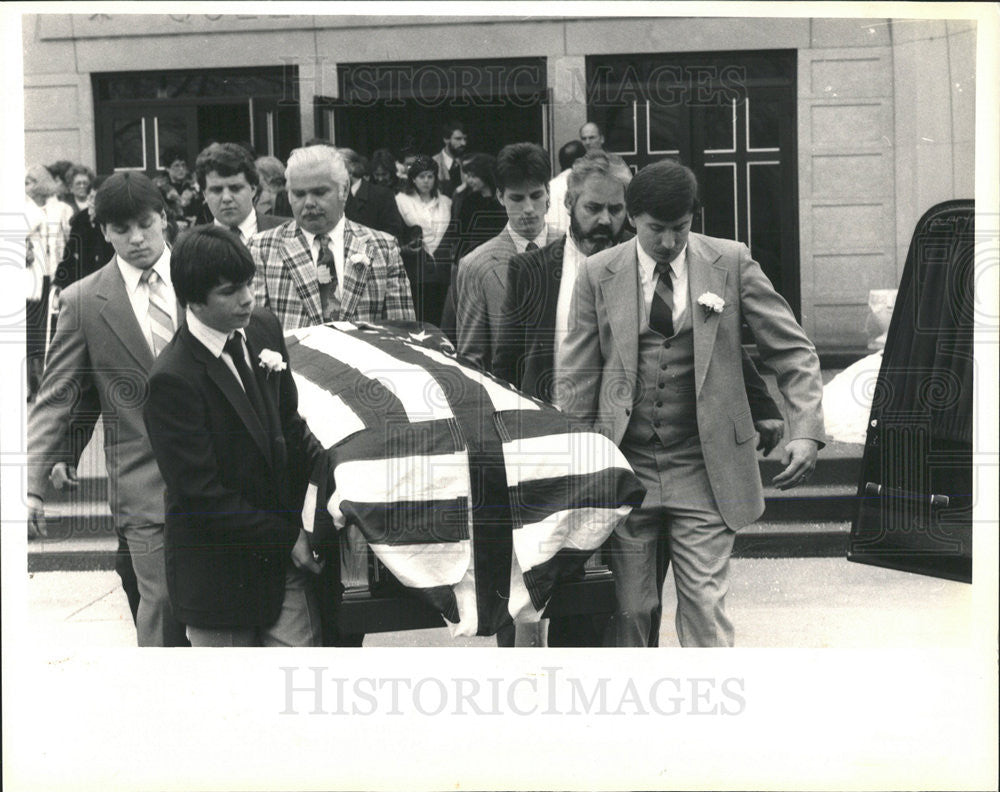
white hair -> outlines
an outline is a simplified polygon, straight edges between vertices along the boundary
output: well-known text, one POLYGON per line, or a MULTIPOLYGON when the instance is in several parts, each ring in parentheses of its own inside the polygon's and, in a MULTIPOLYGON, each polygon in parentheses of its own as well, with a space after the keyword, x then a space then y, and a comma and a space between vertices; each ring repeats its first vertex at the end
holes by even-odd
POLYGON ((289 189, 293 189, 294 171, 300 169, 308 171, 314 171, 319 168, 328 167, 331 172, 334 182, 341 186, 344 191, 350 186, 350 178, 347 166, 343 156, 334 147, 326 145, 315 145, 294 149, 289 156, 286 168, 286 181, 289 189))

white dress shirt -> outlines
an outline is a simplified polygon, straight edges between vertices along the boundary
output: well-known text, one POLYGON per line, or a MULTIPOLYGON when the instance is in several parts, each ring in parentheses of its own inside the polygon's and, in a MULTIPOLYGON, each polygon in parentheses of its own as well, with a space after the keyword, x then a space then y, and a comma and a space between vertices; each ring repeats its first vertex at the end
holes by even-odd
MULTIPOLYGON (((131 306, 145 338, 151 350, 153 349, 153 338, 151 325, 148 313, 149 305, 149 284, 140 282, 144 270, 134 266, 123 260, 116 254, 115 258, 125 283, 131 306)), ((175 331, 178 326, 176 300, 170 278, 170 249, 165 245, 162 255, 152 267, 163 282, 166 301, 165 307, 170 315, 175 331)))
POLYGON ((419 195, 400 193, 396 197, 397 206, 405 223, 411 226, 419 226, 422 230, 422 244, 425 251, 431 255, 435 253, 447 230, 451 220, 451 201, 447 196, 440 194, 428 202, 423 201, 419 195))
POLYGON ((548 228, 544 223, 540 234, 533 239, 529 239, 522 236, 512 228, 511 224, 508 222, 505 229, 511 236, 518 254, 524 253, 529 243, 534 242, 537 247, 541 248, 546 245, 548 236, 548 228))
MULTIPOLYGON (((252 209, 242 223, 237 226, 241 236, 241 240, 245 246, 251 236, 258 232, 256 211, 252 209)), ((214 225, 229 229, 229 227, 215 219, 214 225)))
MULTIPOLYGON (((214 357, 221 359, 234 376, 241 389, 245 390, 237 369, 231 357, 224 349, 229 335, 210 327, 201 321, 188 307, 185 314, 187 327, 196 340, 203 344, 214 357)), ((246 336, 243 328, 234 331, 243 336, 244 343, 243 347, 245 360, 252 371, 254 366, 247 356, 246 336)))
POLYGON ((569 214, 565 206, 565 197, 568 190, 568 179, 571 169, 566 169, 554 177, 549 183, 550 206, 545 218, 546 224, 556 231, 561 232, 568 232, 570 225, 569 214))
MULTIPOLYGON (((672 320, 675 332, 681 329, 687 319, 688 309, 688 272, 686 252, 687 245, 669 264, 672 271, 673 293, 672 320)), ((639 265, 639 275, 644 301, 644 324, 648 322, 657 277, 654 271, 657 262, 645 252, 640 244, 636 242, 639 265)))
MULTIPOLYGON (((344 256, 345 256, 344 239, 345 219, 343 215, 331 231, 327 232, 330 239, 329 247, 333 255, 337 278, 337 287, 334 294, 339 301, 342 297, 345 267, 344 256)), ((314 265, 317 263, 320 251, 320 245, 316 239, 316 235, 299 226, 306 238, 314 265)))
POLYGON ((576 245, 571 234, 567 234, 564 251, 555 318, 555 354, 558 356, 568 331, 571 301, 579 269, 586 256, 576 245))

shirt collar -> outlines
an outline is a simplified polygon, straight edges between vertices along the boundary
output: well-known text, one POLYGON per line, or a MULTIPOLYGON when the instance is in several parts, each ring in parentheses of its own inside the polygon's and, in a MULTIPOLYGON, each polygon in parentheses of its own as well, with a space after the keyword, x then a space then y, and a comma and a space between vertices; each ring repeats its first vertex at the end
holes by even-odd
MULTIPOLYGON (((257 224, 256 211, 251 209, 246 218, 238 226, 244 241, 249 240, 257 231, 257 224)), ((229 228, 216 219, 214 222, 217 227, 229 228)))
MULTIPOLYGON (((129 263, 116 254, 116 259, 129 295, 134 294, 138 287, 144 270, 129 263)), ((172 288, 170 277, 170 248, 165 244, 163 252, 158 260, 154 263, 153 268, 162 281, 172 288)))
POLYGON ((455 159, 448 154, 447 146, 441 150, 442 160, 446 171, 450 169, 455 159))
MULTIPOLYGON (((641 245, 636 241, 637 254, 639 263, 650 280, 654 280, 654 272, 658 263, 644 251, 641 245)), ((668 265, 672 271, 672 277, 676 280, 686 273, 686 258, 687 244, 680 252, 668 265)))
MULTIPOLYGON (((189 306, 186 310, 186 324, 191 333, 215 358, 219 358, 230 335, 210 327, 197 318, 189 306)), ((245 332, 242 328, 235 331, 244 337, 245 343, 245 332)))
MULTIPOLYGON (((334 228, 327 232, 330 238, 332 246, 334 250, 343 250, 344 242, 345 216, 342 214, 334 228)), ((307 241, 308 246, 311 252, 317 235, 299 226, 307 241)))
POLYGON ((517 253, 524 253, 529 242, 534 242, 538 248, 544 247, 546 243, 548 232, 547 226, 544 223, 540 234, 533 239, 528 239, 522 236, 514 230, 509 221, 505 227, 514 242, 517 253))

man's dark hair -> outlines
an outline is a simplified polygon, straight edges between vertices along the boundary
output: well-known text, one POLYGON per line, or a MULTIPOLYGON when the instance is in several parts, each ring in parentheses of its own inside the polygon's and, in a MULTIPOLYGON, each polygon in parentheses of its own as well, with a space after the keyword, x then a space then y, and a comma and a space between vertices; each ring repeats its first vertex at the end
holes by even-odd
POLYGON ((260 182, 252 154, 242 146, 234 143, 213 143, 200 152, 196 160, 195 173, 199 185, 203 192, 206 187, 206 177, 208 173, 215 172, 222 177, 232 177, 243 173, 251 186, 256 188, 260 182))
POLYGON ((467 135, 467 131, 464 123, 456 119, 452 119, 442 125, 442 138, 445 139, 450 138, 455 131, 459 131, 467 135))
POLYGON ((247 248, 230 230, 213 225, 203 225, 186 232, 179 237, 170 254, 170 269, 172 285, 176 296, 181 305, 186 307, 190 303, 204 304, 210 291, 224 281, 240 284, 250 281, 255 275, 255 264, 247 248))
POLYGON ((639 171, 628 186, 626 193, 626 209, 629 216, 633 218, 646 214, 660 221, 670 221, 675 220, 689 213, 695 214, 699 209, 698 183, 694 173, 687 167, 674 160, 667 159, 648 165, 639 171))
POLYGON ((541 184, 547 186, 552 174, 548 155, 542 147, 533 143, 523 142, 508 145, 501 149, 496 159, 496 175, 497 187, 501 192, 511 185, 528 182, 541 184))
POLYGON ((586 152, 586 148, 580 140, 571 140, 562 146, 558 152, 558 159, 561 170, 565 170, 571 167, 576 160, 583 156, 586 152))
POLYGON ((97 190, 95 197, 95 222, 100 225, 123 224, 139 219, 151 211, 158 214, 164 212, 165 204, 161 192, 145 174, 135 171, 120 171, 108 176, 97 190))

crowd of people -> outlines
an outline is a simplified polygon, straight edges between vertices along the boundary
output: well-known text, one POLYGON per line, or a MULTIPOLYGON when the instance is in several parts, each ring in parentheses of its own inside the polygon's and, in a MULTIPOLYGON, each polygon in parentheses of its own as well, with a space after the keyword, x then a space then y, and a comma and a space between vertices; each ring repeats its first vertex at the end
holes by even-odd
POLYGON ((510 142, 494 156, 470 151, 467 128, 455 121, 444 126, 437 154, 361 153, 316 139, 293 151, 285 164, 233 142, 210 143, 196 158, 192 174, 181 156, 152 180, 140 172, 119 171, 99 183, 87 168, 30 168, 25 182, 34 223, 29 240, 29 264, 44 274, 32 302, 43 305, 48 291, 59 292, 54 337, 48 325, 28 338, 49 351, 29 421, 29 530, 43 536, 45 489, 76 487, 76 463, 99 415, 116 420, 104 443, 120 544, 118 570, 132 606, 140 645, 360 645, 364 636, 318 629, 310 577, 318 570, 299 517, 309 470, 321 448, 298 415, 282 332, 327 322, 421 321, 443 329, 461 359, 559 407, 615 440, 647 489, 646 499, 614 534, 608 548, 619 607, 610 620, 573 616, 501 630, 499 645, 650 646, 659 640, 662 583, 671 564, 678 592, 677 631, 682 646, 732 646, 734 632, 724 610, 734 531, 759 517, 763 506, 755 448, 770 452, 782 439, 786 422, 742 345, 741 319, 751 326, 762 358, 778 377, 790 433, 777 486, 793 487, 808 479, 822 443, 821 382, 815 350, 744 245, 690 232, 699 204, 697 179, 687 167, 668 159, 633 173, 620 157, 605 152, 599 127, 589 122, 558 153, 560 172, 553 177, 548 153, 534 142, 510 142), (121 399, 122 370, 131 366, 135 390, 149 399, 121 399), (65 383, 73 382, 78 401, 65 399, 65 383), (269 377, 255 375, 258 352, 269 377))

